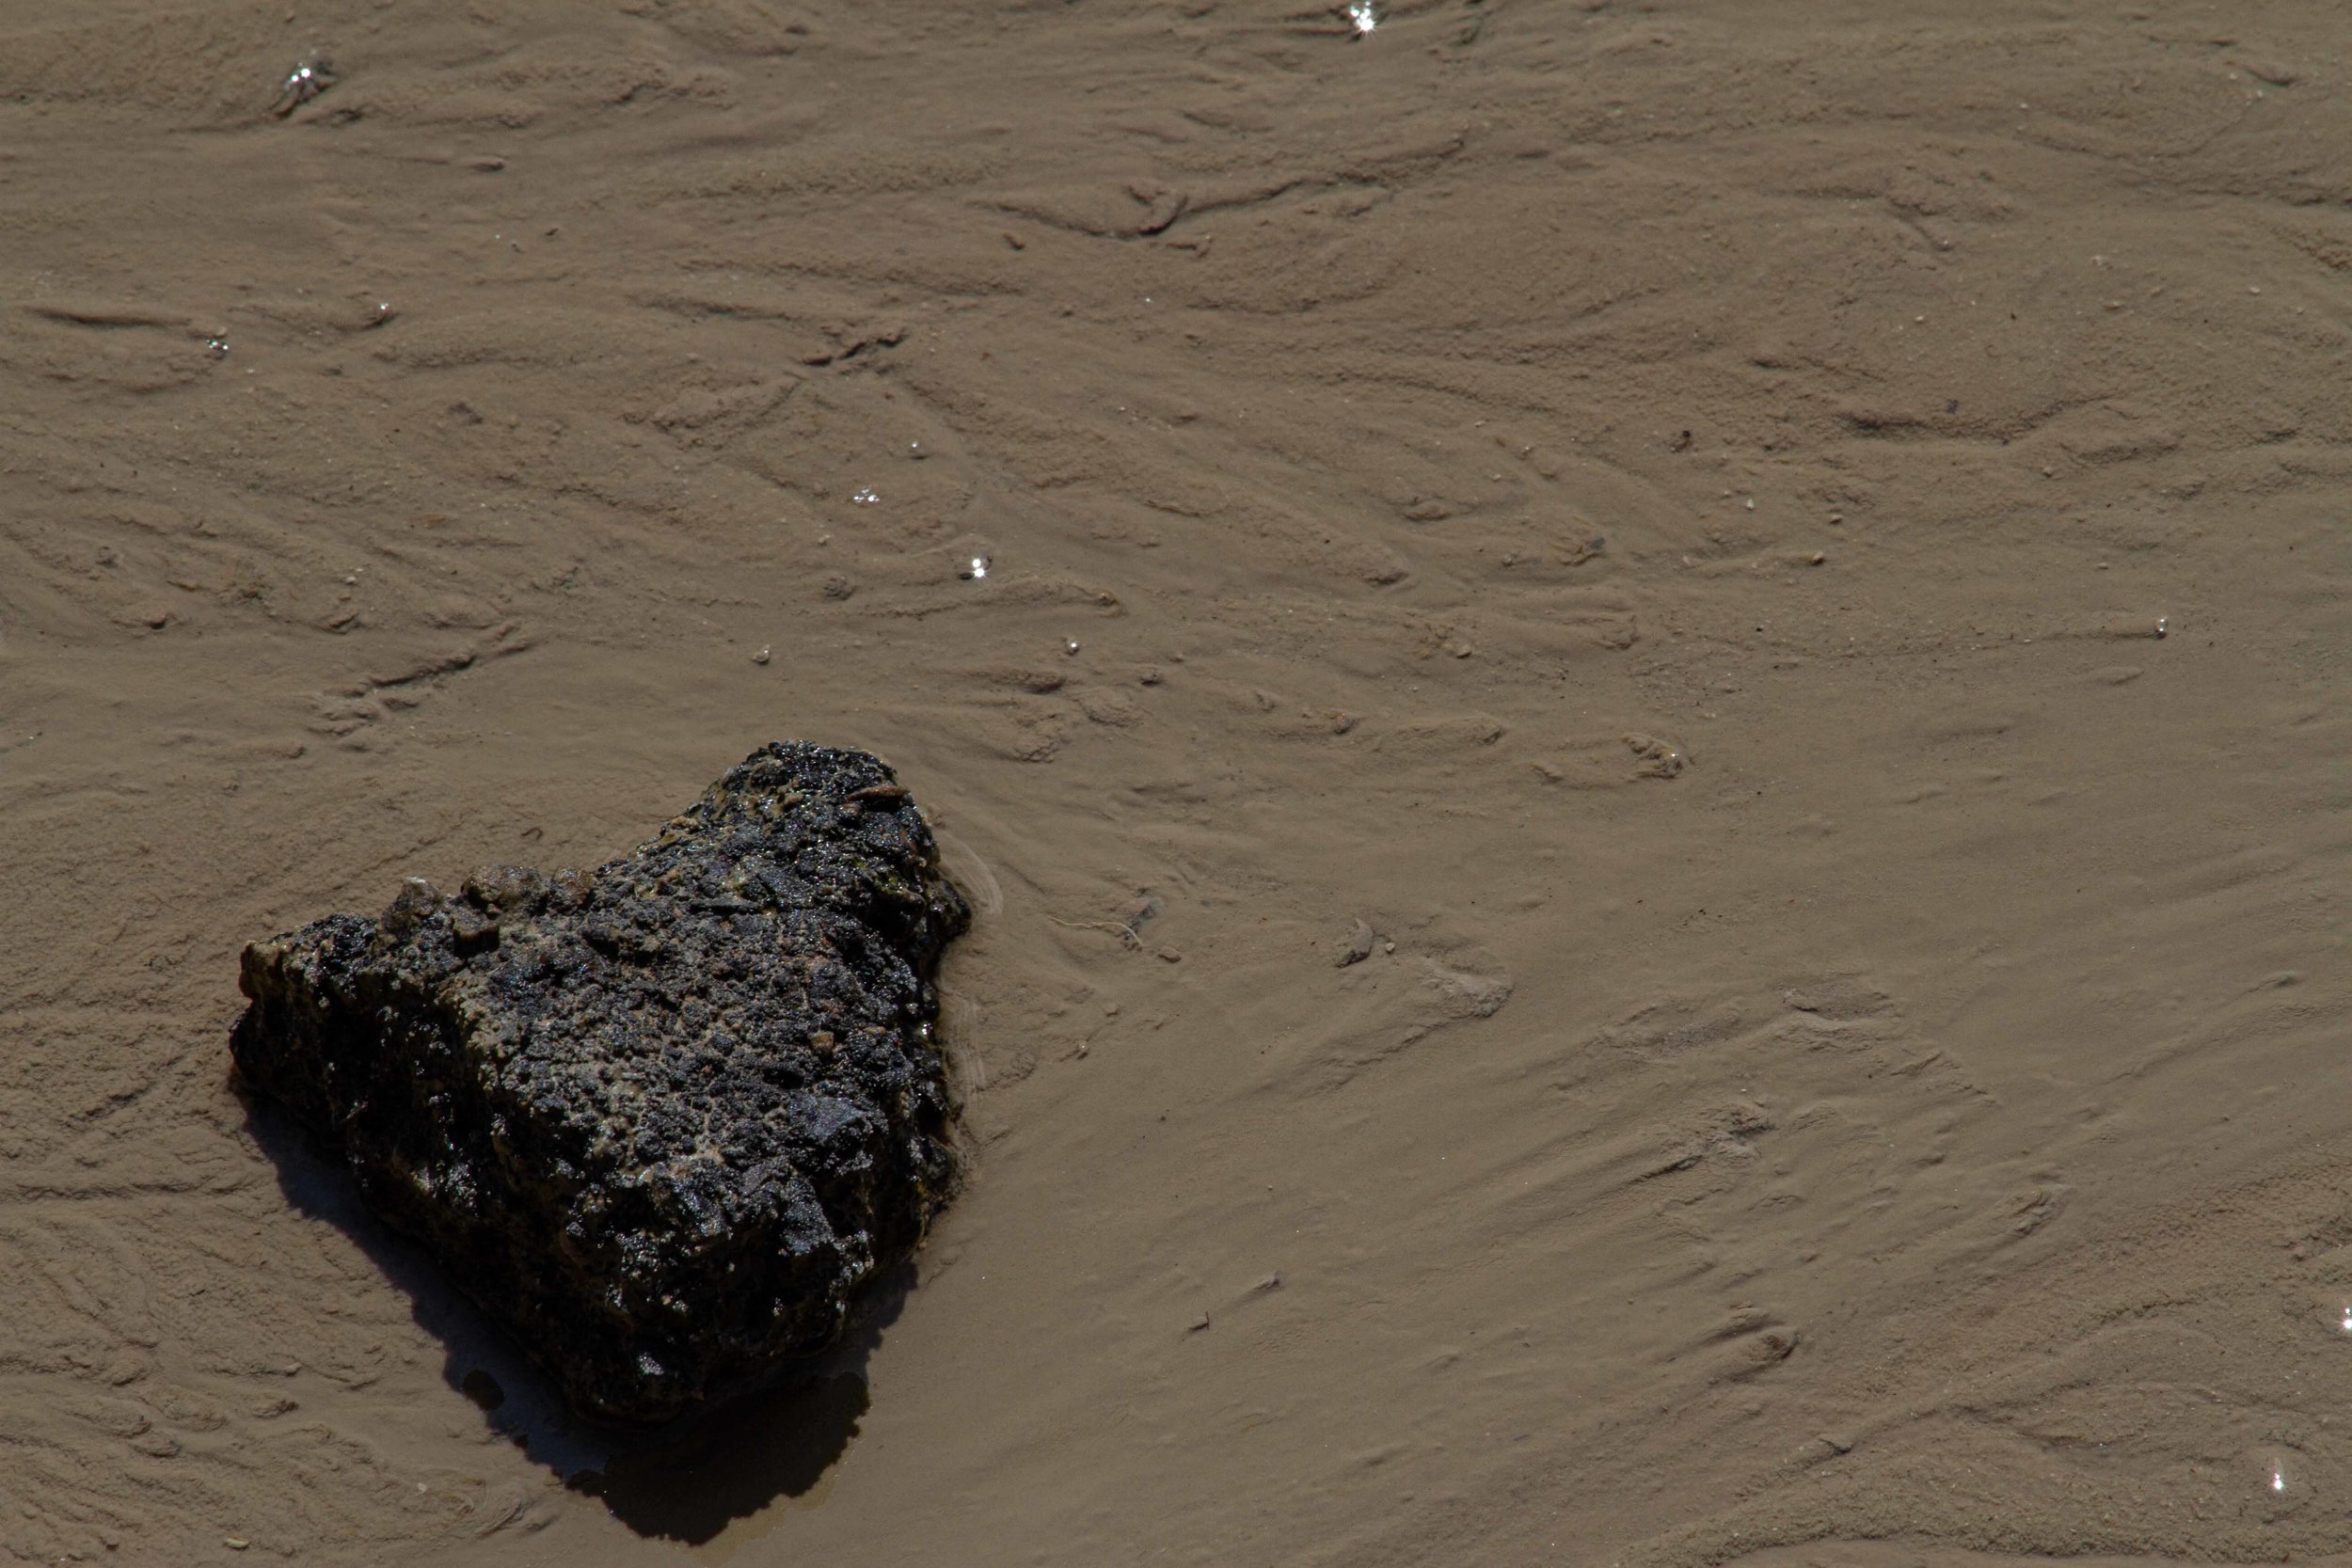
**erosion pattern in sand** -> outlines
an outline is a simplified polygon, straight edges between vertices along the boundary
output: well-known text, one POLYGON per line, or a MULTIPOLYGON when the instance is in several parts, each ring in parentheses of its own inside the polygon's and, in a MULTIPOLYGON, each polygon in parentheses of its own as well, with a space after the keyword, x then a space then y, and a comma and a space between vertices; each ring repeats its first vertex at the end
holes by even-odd
POLYGON ((21 1559, 605 1565, 675 1560, 681 1547, 561 1483, 561 1427, 477 1323, 239 1104, 224 1074, 242 942, 495 860, 587 864, 626 848, 758 742, 795 736, 880 752, 931 808, 979 921, 945 973, 976 1173, 858 1370, 867 1402, 837 1463, 691 1529, 705 1557, 759 1562, 1887 1564, 2005 1553, 2245 1560, 2352 1547, 2352 1057, 2345 1053, 2352 297, 2351 25, 2324 5, 1397 4, 1363 42, 1338 14, 1252 0, 969 5, 714 0, 11 4, 0 34, 0 1546, 21 1559), (274 85, 316 45, 342 79, 282 120, 274 85), (481 1370, 508 1387, 495 1418, 460 1390, 481 1370))

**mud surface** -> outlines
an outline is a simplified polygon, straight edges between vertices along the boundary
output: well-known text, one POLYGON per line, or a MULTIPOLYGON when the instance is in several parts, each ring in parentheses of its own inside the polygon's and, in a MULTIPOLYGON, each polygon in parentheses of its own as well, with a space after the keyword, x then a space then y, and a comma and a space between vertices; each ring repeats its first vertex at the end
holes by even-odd
POLYGON ((1339 12, 1263 3, 14 3, 0 24, 0 1546, 28 1560, 531 1564, 741 1563, 1963 1564, 2013 1556, 2246 1562, 2352 1549, 2352 1092, 2346 952, 2352 183, 2346 22, 2332 7, 1715 0, 1391 5, 1364 37, 1339 12), (942 969, 943 1022, 977 1150, 970 1180, 876 1321, 799 1401, 618 1452, 591 1444, 484 1322, 230 1091, 241 944, 487 863, 596 865, 773 736, 870 750, 924 802, 976 922, 942 969), (336 79, 278 117, 281 85, 316 50, 336 79))

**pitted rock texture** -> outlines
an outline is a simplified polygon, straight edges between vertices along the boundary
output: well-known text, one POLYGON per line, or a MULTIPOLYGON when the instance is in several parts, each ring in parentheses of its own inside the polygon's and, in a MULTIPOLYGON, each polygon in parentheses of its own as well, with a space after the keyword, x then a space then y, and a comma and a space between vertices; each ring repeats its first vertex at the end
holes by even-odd
POLYGON ((914 804, 885 766, 865 753, 788 742, 761 749, 636 851, 586 874, 500 867, 472 876, 454 897, 412 879, 379 919, 340 914, 245 949, 241 985, 250 1003, 231 1038, 239 1072, 342 1155, 372 1209, 436 1255, 452 1277, 548 1370, 584 1416, 641 1425, 670 1418, 714 1387, 827 1347, 876 1271, 910 1250, 954 1183, 949 1096, 935 1031, 937 958, 969 920, 914 804))

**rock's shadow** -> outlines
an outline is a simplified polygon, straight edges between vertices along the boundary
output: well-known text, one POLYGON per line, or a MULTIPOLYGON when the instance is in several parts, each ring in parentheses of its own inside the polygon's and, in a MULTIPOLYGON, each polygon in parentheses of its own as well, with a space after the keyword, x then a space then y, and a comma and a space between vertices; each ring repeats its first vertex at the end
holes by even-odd
POLYGON ((271 1159, 283 1195, 296 1211, 334 1225, 364 1250, 409 1302, 414 1321, 443 1343, 445 1380, 481 1409, 485 1422, 578 1492, 601 1498, 615 1517, 638 1533, 699 1544, 781 1497, 806 1497, 850 1448, 867 1405, 866 1362, 900 1309, 915 1273, 904 1264, 874 1287, 860 1321, 837 1349, 657 1429, 633 1433, 588 1423, 571 1413, 548 1382, 417 1246, 389 1229, 365 1208, 347 1171, 273 1103, 233 1084, 246 1113, 246 1129, 271 1159))
POLYGON ((612 1454, 601 1470, 580 1470, 566 1481, 576 1490, 601 1497, 615 1516, 642 1535, 657 1535, 697 1544, 712 1539, 731 1521, 756 1513, 779 1497, 803 1497, 814 1489, 847 1449, 868 1404, 866 1381, 855 1372, 836 1372, 681 1420, 681 1430, 656 1434, 648 1443, 612 1454))

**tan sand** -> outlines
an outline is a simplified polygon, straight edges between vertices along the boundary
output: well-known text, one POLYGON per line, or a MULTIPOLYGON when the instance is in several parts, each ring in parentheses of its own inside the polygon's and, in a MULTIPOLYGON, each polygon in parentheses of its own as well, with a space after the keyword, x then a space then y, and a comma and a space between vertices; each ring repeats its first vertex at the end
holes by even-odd
POLYGON ((583 0, 12 0, 0 18, 0 1547, 15 1561, 549 1564, 1588 1564, 1992 1565, 1994 1553, 2265 1561, 2352 1549, 2352 1123, 2347 940, 2352 24, 2327 4, 1398 3, 1367 40, 1311 4, 583 0), (230 1088, 225 1047, 244 941, 494 860, 586 863, 625 848, 756 744, 789 736, 876 749, 930 806, 982 915, 946 973, 975 1172, 886 1320, 816 1388, 667 1453, 610 1456, 560 1422, 505 1347, 230 1088), (341 79, 281 119, 270 99, 314 46, 341 79), (600 1465, 614 1504, 563 1485, 600 1465))

